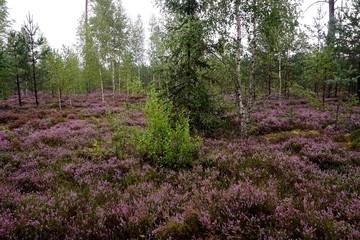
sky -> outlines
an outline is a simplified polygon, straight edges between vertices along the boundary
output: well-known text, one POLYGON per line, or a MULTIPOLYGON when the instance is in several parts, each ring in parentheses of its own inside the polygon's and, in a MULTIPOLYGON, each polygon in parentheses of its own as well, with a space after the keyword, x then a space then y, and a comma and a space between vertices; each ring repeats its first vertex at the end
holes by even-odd
MULTIPOLYGON (((34 22, 38 24, 40 30, 47 39, 51 47, 61 48, 63 44, 69 46, 76 44, 76 40, 77 28, 80 20, 85 10, 85 0, 7 0, 7 5, 10 15, 10 19, 14 20, 12 27, 13 28, 19 31, 24 23, 29 12, 33 16, 34 22)), ((153 6, 153 0, 122 0, 123 7, 126 9, 126 13, 135 21, 138 15, 140 14, 144 22, 145 31, 148 32, 149 27, 147 23, 153 13, 155 14, 157 11, 153 6)))
MULTIPOLYGON (((12 27, 17 30, 20 30, 22 24, 26 21, 26 17, 29 12, 33 16, 34 22, 38 24, 41 31, 48 40, 51 47, 60 48, 64 45, 71 46, 77 42, 76 34, 80 19, 85 9, 85 0, 7 0, 7 5, 9 9, 10 19, 14 20, 12 27)), ((158 11, 153 5, 153 0, 122 0, 123 5, 130 17, 134 20, 140 14, 143 20, 146 33, 147 36, 149 27, 147 23, 151 15, 157 13, 158 11)), ((309 24, 312 22, 312 18, 315 16, 317 7, 315 6, 307 10, 302 21, 300 22, 309 24)), ((303 9, 304 10, 312 4, 316 0, 304 0, 303 9)), ((324 9, 326 12, 327 8, 325 3, 324 9)))

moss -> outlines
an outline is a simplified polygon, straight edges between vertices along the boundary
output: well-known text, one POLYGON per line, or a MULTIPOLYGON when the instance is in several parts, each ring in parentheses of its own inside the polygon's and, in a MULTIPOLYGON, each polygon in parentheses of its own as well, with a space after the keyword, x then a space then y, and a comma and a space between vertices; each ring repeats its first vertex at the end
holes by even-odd
POLYGON ((192 213, 188 215, 182 220, 180 221, 173 221, 168 223, 167 225, 160 229, 160 235, 161 235, 160 239, 192 239, 197 236, 199 237, 203 231, 203 227, 196 213, 192 213))
POLYGON ((349 141, 349 139, 347 135, 336 135, 332 137, 333 141, 336 142, 341 143, 345 143, 349 141))
POLYGON ((57 137, 48 137, 44 136, 41 138, 41 142, 51 147, 54 147, 63 145, 65 142, 61 139, 57 137))
POLYGON ((275 143, 277 143, 285 141, 290 138, 290 137, 299 135, 304 136, 319 136, 322 134, 318 131, 313 130, 309 131, 306 131, 298 129, 294 129, 296 130, 289 131, 285 131, 267 134, 262 136, 263 139, 269 140, 275 143))
POLYGON ((285 146, 285 149, 290 151, 295 154, 296 154, 300 153, 304 146, 304 144, 293 142, 291 142, 285 146))

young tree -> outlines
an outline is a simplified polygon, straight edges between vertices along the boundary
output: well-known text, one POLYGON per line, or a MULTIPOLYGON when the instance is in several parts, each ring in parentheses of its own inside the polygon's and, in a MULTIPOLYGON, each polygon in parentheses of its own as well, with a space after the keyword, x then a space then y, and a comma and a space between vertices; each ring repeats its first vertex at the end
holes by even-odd
POLYGON ((46 59, 49 63, 49 73, 50 83, 54 86, 56 87, 57 92, 59 109, 62 110, 62 103, 63 89, 65 85, 64 82, 64 66, 63 61, 61 56, 58 52, 53 50, 47 57, 47 59, 46 59))
POLYGON ((141 67, 144 65, 145 61, 145 45, 144 47, 145 41, 145 37, 143 23, 142 19, 140 15, 139 14, 136 20, 133 24, 132 23, 130 34, 131 35, 130 40, 130 49, 132 56, 134 62, 137 67, 138 76, 137 76, 139 81, 141 81, 141 67))
POLYGON ((278 93, 280 100, 283 94, 284 84, 284 78, 283 67, 284 63, 288 58, 294 42, 296 38, 298 22, 297 21, 298 17, 296 4, 292 1, 286 0, 268 0, 268 4, 265 9, 264 14, 265 14, 263 23, 260 29, 263 46, 267 52, 273 53, 276 55, 278 63, 278 93))
POLYGON ((0 0, 0 42, 2 42, 6 34, 6 30, 9 25, 8 16, 8 10, 6 4, 6 0, 0 0))
POLYGON ((166 26, 167 36, 166 40, 167 52, 167 58, 166 62, 170 79, 166 84, 166 89, 176 109, 183 108, 189 111, 191 122, 194 126, 204 129, 210 129, 210 118, 213 118, 213 105, 206 86, 208 80, 205 75, 208 65, 206 56, 208 47, 207 46, 208 29, 202 18, 204 16, 203 7, 204 2, 195 0, 178 1, 172 0, 158 1, 167 14, 167 22, 166 26))
POLYGON ((33 18, 29 13, 27 16, 27 20, 22 27, 25 33, 29 51, 29 56, 32 67, 32 78, 35 97, 35 101, 37 106, 39 105, 38 96, 38 87, 36 75, 36 65, 41 56, 40 47, 44 44, 44 40, 43 36, 39 35, 39 27, 38 25, 34 23, 33 18))
POLYGON ((360 102, 360 31, 359 27, 360 17, 360 2, 357 0, 351 0, 351 4, 348 9, 344 9, 344 20, 341 25, 337 25, 337 29, 339 33, 339 36, 336 40, 337 49, 347 61, 347 65, 345 68, 343 67, 340 69, 346 69, 347 73, 341 73, 346 75, 345 78, 348 79, 356 85, 356 92, 360 102))
POLYGON ((28 66, 28 48, 25 36, 22 32, 10 31, 7 42, 7 52, 10 60, 11 72, 15 78, 16 86, 18 97, 19 105, 22 106, 21 90, 21 86, 23 79, 21 79, 23 75, 27 73, 28 66))
POLYGON ((6 80, 8 76, 9 72, 8 71, 10 67, 8 61, 8 60, 5 49, 5 41, 7 29, 8 25, 9 27, 8 14, 8 10, 6 4, 6 0, 0 0, 0 93, 4 99, 5 98, 10 94, 11 89, 10 85, 6 80))
POLYGON ((248 107, 245 102, 244 95, 242 89, 241 63, 242 59, 241 60, 242 52, 241 54, 242 48, 242 17, 240 7, 241 9, 242 1, 236 1, 235 4, 236 27, 236 31, 237 35, 236 40, 236 69, 237 75, 236 94, 238 106, 238 111, 240 122, 240 128, 242 137, 247 137, 248 135, 248 128, 249 118, 248 107))
MULTIPOLYGON (((100 83, 100 86, 102 94, 102 100, 104 103, 104 90, 106 81, 107 71, 110 71, 113 94, 115 94, 116 89, 116 85, 115 81, 116 77, 116 66, 118 65, 120 70, 121 63, 124 61, 125 52, 128 45, 128 22, 120 0, 94 0, 88 10, 90 12, 85 15, 85 20, 82 26, 81 26, 79 34, 81 38, 82 51, 84 62, 84 74, 86 77, 88 84, 88 92, 91 89, 90 84, 96 82, 100 83)), ((120 83, 121 73, 119 69, 118 73, 119 77, 119 91, 120 89, 120 83)))

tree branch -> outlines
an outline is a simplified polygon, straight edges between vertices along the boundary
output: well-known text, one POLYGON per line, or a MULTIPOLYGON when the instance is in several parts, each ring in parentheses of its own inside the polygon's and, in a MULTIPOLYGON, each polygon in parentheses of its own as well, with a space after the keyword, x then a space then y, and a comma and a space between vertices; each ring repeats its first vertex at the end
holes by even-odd
POLYGON ((320 3, 329 3, 325 0, 321 0, 323 1, 318 1, 314 3, 311 4, 304 12, 304 13, 310 8, 314 5, 320 3))

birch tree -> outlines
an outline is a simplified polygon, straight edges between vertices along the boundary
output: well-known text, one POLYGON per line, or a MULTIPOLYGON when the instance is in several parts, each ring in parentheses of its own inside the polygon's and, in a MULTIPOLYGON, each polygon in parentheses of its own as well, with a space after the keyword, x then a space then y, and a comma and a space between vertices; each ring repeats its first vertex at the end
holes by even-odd
POLYGON ((137 75, 138 81, 141 81, 141 68, 143 64, 144 66, 145 54, 145 35, 144 30, 143 23, 142 19, 140 15, 138 15, 136 21, 132 24, 130 34, 130 49, 132 56, 134 62, 137 68, 137 75))

